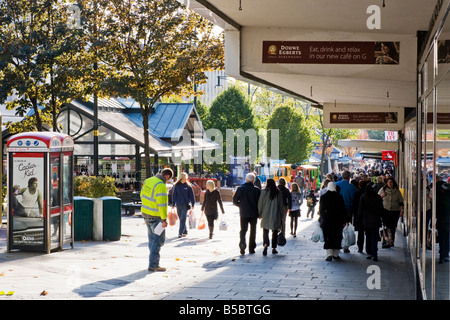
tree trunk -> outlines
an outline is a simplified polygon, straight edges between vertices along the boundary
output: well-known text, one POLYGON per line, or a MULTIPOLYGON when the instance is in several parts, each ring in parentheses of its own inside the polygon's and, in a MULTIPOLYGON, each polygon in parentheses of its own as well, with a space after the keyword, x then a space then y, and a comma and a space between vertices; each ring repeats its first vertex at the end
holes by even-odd
POLYGON ((42 128, 42 122, 37 102, 37 98, 35 97, 31 97, 30 100, 33 106, 33 109, 35 113, 36 125, 38 131, 43 131, 42 128))
POLYGON ((146 176, 147 178, 152 176, 151 169, 150 156, 149 137, 149 131, 148 127, 149 127, 148 119, 148 115, 143 117, 144 137, 144 149, 145 161, 144 159, 146 171, 146 176))
POLYGON ((329 140, 329 136, 325 134, 325 133, 323 130, 322 137, 322 152, 321 156, 320 171, 323 179, 326 175, 324 172, 325 160, 325 154, 328 147, 329 140))

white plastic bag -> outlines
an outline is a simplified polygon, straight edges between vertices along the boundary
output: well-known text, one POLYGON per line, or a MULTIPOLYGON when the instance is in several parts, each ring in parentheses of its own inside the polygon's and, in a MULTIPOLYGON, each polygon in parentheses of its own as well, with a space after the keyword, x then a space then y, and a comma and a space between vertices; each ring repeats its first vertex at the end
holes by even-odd
POLYGON ((196 219, 195 214, 192 208, 189 212, 189 228, 191 229, 195 229, 196 227, 196 219))
POLYGON ((353 225, 352 224, 348 224, 344 227, 343 232, 342 247, 346 248, 356 244, 356 238, 353 225))
POLYGON ((319 222, 316 222, 316 226, 312 234, 311 239, 315 243, 320 241, 323 242, 324 242, 324 237, 322 228, 320 226, 319 222))
POLYGON ((228 226, 228 225, 225 219, 222 218, 220 221, 219 226, 219 230, 225 230, 223 231, 227 230, 228 226))

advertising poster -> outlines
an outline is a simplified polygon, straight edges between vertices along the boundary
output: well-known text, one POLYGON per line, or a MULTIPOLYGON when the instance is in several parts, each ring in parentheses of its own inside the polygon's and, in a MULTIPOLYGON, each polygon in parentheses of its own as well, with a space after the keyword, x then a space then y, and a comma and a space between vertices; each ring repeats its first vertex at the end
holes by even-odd
POLYGON ((282 63, 305 64, 375 64, 398 65, 400 62, 399 58, 400 52, 400 42, 360 42, 332 41, 263 41, 263 63, 282 63))
POLYGON ((387 124, 398 123, 398 112, 330 112, 330 123, 335 124, 387 124))
POLYGON ((44 203, 43 199, 44 191, 44 158, 43 153, 16 153, 13 157, 12 182, 13 188, 13 192, 11 196, 11 201, 13 228, 13 245, 26 246, 34 246, 43 245, 44 241, 44 203))

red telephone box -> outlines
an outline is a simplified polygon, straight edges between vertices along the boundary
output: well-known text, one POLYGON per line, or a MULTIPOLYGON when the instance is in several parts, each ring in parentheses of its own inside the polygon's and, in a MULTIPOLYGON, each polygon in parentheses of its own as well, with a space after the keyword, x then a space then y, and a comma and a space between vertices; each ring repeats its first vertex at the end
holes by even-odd
POLYGON ((73 158, 74 142, 70 136, 55 132, 26 132, 12 136, 7 142, 8 176, 8 236, 7 251, 10 252, 15 249, 26 250, 44 251, 48 253, 55 250, 62 250, 66 244, 73 248, 74 241, 73 210, 73 158))

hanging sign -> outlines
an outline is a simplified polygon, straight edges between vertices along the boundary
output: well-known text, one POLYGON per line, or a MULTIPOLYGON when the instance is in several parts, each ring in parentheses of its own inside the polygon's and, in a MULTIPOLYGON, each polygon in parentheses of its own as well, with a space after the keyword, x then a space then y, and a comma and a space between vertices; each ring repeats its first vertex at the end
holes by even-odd
POLYGON ((394 151, 382 151, 382 160, 389 161, 394 161, 396 156, 396 152, 394 151))
POLYGON ((305 64, 388 64, 392 65, 399 64, 399 42, 365 42, 361 41, 357 42, 341 41, 263 41, 262 63, 282 63, 305 64))
POLYGON ((398 123, 398 112, 330 112, 330 124, 370 124, 393 123, 398 123))

